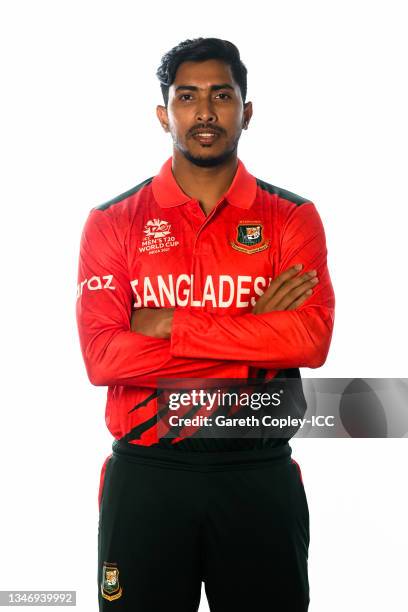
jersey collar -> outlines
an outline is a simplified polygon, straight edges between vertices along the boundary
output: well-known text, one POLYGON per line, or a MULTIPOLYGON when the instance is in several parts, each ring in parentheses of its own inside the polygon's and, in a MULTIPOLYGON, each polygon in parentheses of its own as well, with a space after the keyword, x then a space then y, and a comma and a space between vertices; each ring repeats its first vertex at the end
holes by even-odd
MULTIPOLYGON (((178 184, 172 172, 172 157, 170 157, 162 166, 159 172, 152 180, 152 189, 154 198, 161 207, 168 208, 180 205, 192 200, 193 198, 184 193, 178 184)), ((240 208, 249 209, 252 205, 255 199, 257 188, 256 178, 247 171, 242 161, 238 158, 238 166, 232 182, 224 197, 228 203, 240 208)))

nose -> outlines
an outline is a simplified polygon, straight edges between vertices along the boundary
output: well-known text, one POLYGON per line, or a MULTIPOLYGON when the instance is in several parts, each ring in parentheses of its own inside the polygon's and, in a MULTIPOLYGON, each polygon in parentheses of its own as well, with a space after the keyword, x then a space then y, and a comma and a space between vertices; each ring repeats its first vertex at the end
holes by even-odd
POLYGON ((196 116, 196 121, 200 123, 207 123, 216 122, 217 118, 212 106, 209 100, 202 100, 199 105, 197 109, 196 116))

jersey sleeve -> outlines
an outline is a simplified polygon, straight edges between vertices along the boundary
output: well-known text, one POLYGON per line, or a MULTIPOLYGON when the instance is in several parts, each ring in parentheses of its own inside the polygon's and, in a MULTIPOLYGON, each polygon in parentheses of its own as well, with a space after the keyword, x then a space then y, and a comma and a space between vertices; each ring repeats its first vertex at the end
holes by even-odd
POLYGON ((320 282, 313 288, 313 292, 296 310, 276 311, 262 314, 220 315, 189 309, 175 309, 171 341, 171 351, 173 356, 193 357, 235 360, 243 360, 255 366, 275 369, 301 367, 318 368, 325 362, 329 350, 334 322, 335 297, 327 265, 327 252, 324 228, 315 206, 311 201, 292 208, 282 228, 279 274, 296 263, 302 263, 304 267, 300 273, 315 268, 320 282))
POLYGON ((247 377, 248 368, 242 363, 218 361, 213 358, 196 358, 172 356, 170 350, 170 340, 153 338, 130 330, 131 316, 134 297, 130 282, 125 250, 120 232, 106 212, 97 208, 90 211, 81 235, 80 244, 76 309, 76 317, 81 350, 90 383, 98 386, 127 385, 157 387, 157 378, 210 378, 247 377))

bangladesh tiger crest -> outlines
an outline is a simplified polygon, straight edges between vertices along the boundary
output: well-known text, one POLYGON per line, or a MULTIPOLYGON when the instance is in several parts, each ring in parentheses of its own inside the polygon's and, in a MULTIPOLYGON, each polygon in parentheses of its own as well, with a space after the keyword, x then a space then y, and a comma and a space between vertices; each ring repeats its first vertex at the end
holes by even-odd
POLYGON ((115 600, 121 597, 122 593, 122 589, 119 582, 119 569, 115 563, 111 563, 105 562, 103 565, 102 574, 101 593, 103 597, 109 601, 115 600))
POLYGON ((234 241, 230 241, 231 246, 235 249, 247 253, 255 253, 268 248, 270 241, 264 239, 263 224, 258 221, 241 221, 236 228, 236 237, 234 241))

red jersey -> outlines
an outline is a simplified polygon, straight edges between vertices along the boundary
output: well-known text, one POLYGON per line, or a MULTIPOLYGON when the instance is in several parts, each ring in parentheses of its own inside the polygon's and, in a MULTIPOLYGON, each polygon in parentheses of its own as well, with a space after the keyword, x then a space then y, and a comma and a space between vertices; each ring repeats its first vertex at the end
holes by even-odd
POLYGON ((157 399, 155 392, 158 378, 248 378, 265 368, 269 379, 285 368, 319 367, 325 362, 330 345, 334 321, 335 298, 327 264, 327 253, 324 229, 314 202, 263 181, 250 174, 240 159, 231 185, 207 217, 197 200, 186 195, 174 179, 171 156, 157 174, 110 201, 91 210, 82 232, 79 258, 76 314, 81 348, 88 376, 93 385, 108 386, 105 423, 117 440, 136 428, 140 433, 133 443, 147 446, 157 443, 156 421, 157 399), (303 263, 302 273, 316 268, 319 281, 311 294, 296 310, 278 311, 257 315, 251 313, 254 304, 275 277, 295 263, 303 263), (130 331, 130 322, 133 308, 175 307, 171 339, 158 339, 130 331))

